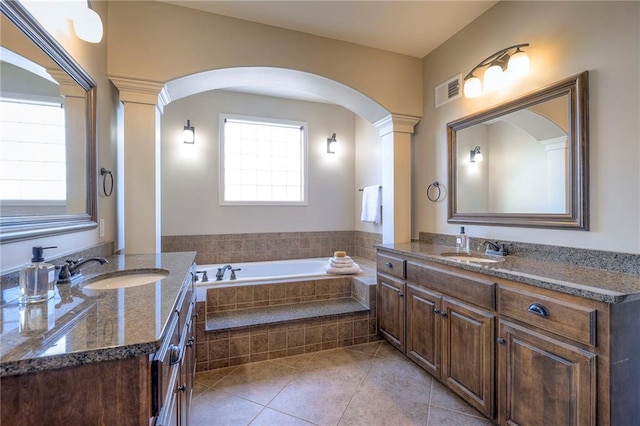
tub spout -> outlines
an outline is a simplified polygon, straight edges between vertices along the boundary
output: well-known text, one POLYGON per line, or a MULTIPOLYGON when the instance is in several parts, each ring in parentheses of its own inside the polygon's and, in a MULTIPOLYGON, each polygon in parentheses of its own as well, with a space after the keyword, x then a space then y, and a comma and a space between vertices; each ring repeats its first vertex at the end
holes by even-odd
POLYGON ((228 264, 221 268, 218 268, 216 274, 216 281, 220 281, 223 280, 224 276, 224 274, 228 268, 229 269, 231 270, 233 269, 231 265, 228 264))

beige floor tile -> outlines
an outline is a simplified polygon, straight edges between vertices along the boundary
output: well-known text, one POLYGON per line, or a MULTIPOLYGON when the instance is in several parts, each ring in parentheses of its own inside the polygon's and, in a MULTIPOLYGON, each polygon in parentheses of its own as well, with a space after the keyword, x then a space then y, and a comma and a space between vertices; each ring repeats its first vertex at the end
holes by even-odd
POLYGON ((431 406, 427 426, 491 426, 493 423, 485 419, 464 414, 460 412, 448 410, 440 407, 431 406))
POLYGON ((405 362, 411 363, 411 361, 398 350, 389 344, 385 342, 383 342, 378 350, 375 355, 376 358, 391 358, 405 362))
POLYGON ((431 395, 430 405, 434 406, 460 412, 477 417, 483 417, 481 413, 480 413, 451 391, 446 388, 445 386, 434 380, 431 395))
POLYGON ((426 425, 432 381, 432 377, 415 365, 392 359, 376 359, 356 391, 340 422, 340 425, 358 425, 362 424, 373 425, 426 425))
POLYGON ((191 410, 190 424, 194 426, 246 426, 263 410, 263 406, 224 392, 215 390, 210 390, 193 399, 191 410))
POLYGON ((323 371, 303 372, 288 384, 269 405, 269 407, 319 425, 336 425, 344 412, 350 399, 358 385, 361 379, 352 377, 342 377, 332 374, 327 374, 323 371))
POLYGON ((250 424, 252 426, 303 426, 314 425, 314 424, 292 416, 273 410, 269 408, 265 408, 250 424))
POLYGON ((195 384, 209 388, 215 386, 216 383, 237 368, 235 365, 234 367, 230 367, 200 372, 196 373, 195 378, 195 384))
POLYGON ((240 366, 216 383, 215 388, 238 396, 260 404, 267 405, 285 386, 293 377, 298 370, 281 364, 278 364, 268 361, 245 364, 240 366))
POLYGON ((373 360, 372 355, 342 348, 318 352, 302 371, 306 372, 317 372, 321 371, 324 375, 331 376, 335 376, 351 380, 354 379, 360 380, 368 370, 373 360))
POLYGON ((371 355, 375 355, 382 343, 382 341, 374 341, 376 342, 372 342, 346 347, 345 349, 361 352, 371 355))
POLYGON ((307 366, 310 361, 312 360, 316 353, 307 353, 305 354, 297 355, 280 358, 275 358, 277 359, 270 360, 271 362, 283 365, 294 368, 301 369, 307 366))

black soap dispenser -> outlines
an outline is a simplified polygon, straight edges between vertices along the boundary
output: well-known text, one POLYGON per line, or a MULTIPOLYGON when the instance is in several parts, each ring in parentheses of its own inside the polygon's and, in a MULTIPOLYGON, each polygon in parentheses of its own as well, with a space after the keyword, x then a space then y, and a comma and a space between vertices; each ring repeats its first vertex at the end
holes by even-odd
POLYGON ((44 249, 57 248, 56 246, 51 247, 33 246, 32 251, 33 255, 30 264, 20 271, 20 289, 19 302, 24 304, 41 302, 49 299, 54 296, 55 282, 55 267, 51 264, 45 263, 43 253, 44 249))

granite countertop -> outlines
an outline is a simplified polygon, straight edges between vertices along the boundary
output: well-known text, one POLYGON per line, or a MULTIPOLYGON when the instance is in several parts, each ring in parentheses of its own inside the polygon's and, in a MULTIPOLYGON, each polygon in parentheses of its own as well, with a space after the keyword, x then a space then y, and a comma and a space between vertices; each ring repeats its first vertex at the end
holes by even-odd
POLYGON ((195 259, 195 252, 138 255, 117 255, 106 258, 110 263, 86 268, 83 279, 76 283, 57 286, 55 296, 47 302, 21 305, 16 300, 0 306, 1 329, 0 360, 0 376, 16 375, 50 369, 151 354, 159 349, 168 321, 183 287, 183 283, 195 259), (106 290, 91 290, 83 288, 87 283, 103 274, 120 271, 141 269, 148 270, 165 269, 171 273, 162 280, 134 287, 106 290))
MULTIPOLYGON (((513 255, 502 257, 500 262, 494 263, 480 263, 462 262, 442 256, 442 254, 455 252, 455 247, 419 242, 410 243, 384 244, 376 245, 376 247, 400 255, 404 254, 413 256, 417 258, 484 274, 561 292, 608 303, 620 303, 629 301, 640 300, 640 276, 636 275, 603 270, 592 267, 578 266, 560 262, 548 261, 513 255)), ((484 253, 471 251, 471 255, 485 258, 484 253)))

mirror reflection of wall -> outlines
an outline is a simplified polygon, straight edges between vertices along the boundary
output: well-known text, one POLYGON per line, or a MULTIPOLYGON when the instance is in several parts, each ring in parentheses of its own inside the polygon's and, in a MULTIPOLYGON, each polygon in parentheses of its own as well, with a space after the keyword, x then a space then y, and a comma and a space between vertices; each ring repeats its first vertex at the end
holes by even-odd
POLYGON ((60 215, 86 213, 86 122, 84 118, 87 104, 86 91, 19 30, 3 16, 0 52, 0 217, 18 217, 60 215))
POLYGON ((569 185, 568 108, 568 95, 564 95, 457 131, 457 204, 459 212, 468 213, 564 214, 568 212, 570 192, 569 185), (470 152, 476 145, 480 147, 484 158, 482 162, 470 162, 470 152))

